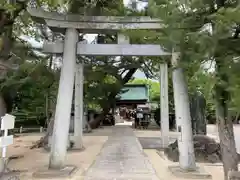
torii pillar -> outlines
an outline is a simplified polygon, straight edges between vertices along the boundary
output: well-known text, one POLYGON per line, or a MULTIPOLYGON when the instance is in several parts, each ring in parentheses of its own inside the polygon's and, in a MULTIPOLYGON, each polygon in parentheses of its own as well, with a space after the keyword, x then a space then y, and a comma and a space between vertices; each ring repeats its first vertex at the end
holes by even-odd
POLYGON ((63 64, 61 70, 59 86, 58 92, 56 109, 52 140, 50 156, 49 168, 54 169, 60 169, 64 167, 64 165, 68 143, 68 137, 70 122, 70 118, 71 108, 73 96, 74 78, 76 61, 76 50, 77 46, 76 45, 78 41, 78 30, 71 28, 66 29, 64 44, 63 60, 63 64))
POLYGON ((160 111, 161 133, 162 146, 163 148, 167 148, 169 144, 169 109, 168 90, 168 67, 167 63, 161 63, 160 66, 160 108, 161 106, 160 111))
POLYGON ((74 101, 75 99, 74 107, 75 105, 74 112, 74 146, 76 149, 80 149, 80 150, 84 148, 83 145, 83 121, 84 115, 83 110, 84 112, 83 101, 83 84, 84 78, 83 74, 84 68, 83 62, 79 62, 76 64, 75 81, 75 96, 74 101))

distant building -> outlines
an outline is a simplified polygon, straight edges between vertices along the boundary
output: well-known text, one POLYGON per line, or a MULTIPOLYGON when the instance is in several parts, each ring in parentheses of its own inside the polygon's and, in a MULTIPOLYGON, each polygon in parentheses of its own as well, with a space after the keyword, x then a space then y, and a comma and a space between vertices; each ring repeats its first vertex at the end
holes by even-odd
POLYGON ((116 97, 117 97, 116 104, 116 106, 130 106, 135 107, 139 104, 145 104, 149 102, 149 89, 148 85, 142 84, 128 84, 124 86, 120 92, 116 97))

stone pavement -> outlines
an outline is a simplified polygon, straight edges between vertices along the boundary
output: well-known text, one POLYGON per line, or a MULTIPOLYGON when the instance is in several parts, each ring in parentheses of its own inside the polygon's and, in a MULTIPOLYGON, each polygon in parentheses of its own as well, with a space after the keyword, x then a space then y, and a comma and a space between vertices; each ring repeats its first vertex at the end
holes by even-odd
POLYGON ((142 148, 138 140, 133 131, 129 126, 123 125, 118 125, 112 128, 112 134, 104 145, 104 146, 96 160, 92 166, 88 170, 85 175, 84 180, 159 180, 153 167, 148 158, 144 153, 142 148))

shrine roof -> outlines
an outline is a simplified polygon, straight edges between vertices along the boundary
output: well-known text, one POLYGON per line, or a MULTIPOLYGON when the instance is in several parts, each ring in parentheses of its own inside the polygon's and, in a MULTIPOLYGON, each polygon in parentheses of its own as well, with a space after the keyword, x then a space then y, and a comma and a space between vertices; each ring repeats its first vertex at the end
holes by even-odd
POLYGON ((120 94, 118 94, 118 101, 129 101, 129 100, 133 101, 144 100, 148 101, 149 99, 149 97, 148 86, 144 84, 127 84, 122 89, 120 94))

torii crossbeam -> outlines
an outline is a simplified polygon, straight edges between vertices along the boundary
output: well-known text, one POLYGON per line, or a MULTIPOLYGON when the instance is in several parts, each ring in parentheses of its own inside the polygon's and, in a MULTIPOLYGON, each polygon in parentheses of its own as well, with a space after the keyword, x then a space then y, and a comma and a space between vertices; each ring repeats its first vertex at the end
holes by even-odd
POLYGON ((55 31, 61 31, 65 28, 72 28, 77 29, 81 32, 91 33, 110 32, 114 32, 128 29, 129 30, 145 29, 152 30, 156 30, 160 29, 164 26, 160 19, 155 19, 145 16, 134 17, 114 16, 84 16, 73 14, 67 14, 65 15, 54 12, 49 12, 45 11, 40 8, 28 8, 28 11, 35 21, 42 23, 44 23, 48 26, 55 31))

